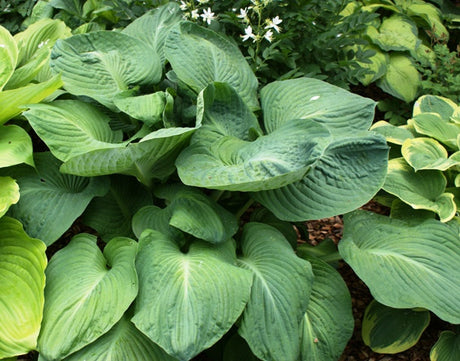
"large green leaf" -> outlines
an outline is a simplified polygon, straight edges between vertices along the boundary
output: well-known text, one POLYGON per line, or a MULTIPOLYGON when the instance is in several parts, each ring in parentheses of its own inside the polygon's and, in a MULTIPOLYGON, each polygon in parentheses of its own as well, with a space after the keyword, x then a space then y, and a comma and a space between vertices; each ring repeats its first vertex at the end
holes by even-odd
POLYGON ((167 98, 168 94, 165 92, 157 92, 149 94, 137 96, 129 96, 127 97, 121 96, 114 99, 114 103, 117 108, 134 118, 140 120, 150 126, 162 120, 163 113, 167 104, 167 98))
POLYGON ((250 299, 243 313, 238 332, 248 343, 252 351, 256 356, 265 361, 296 361, 300 351, 300 323, 306 311, 313 282, 313 275, 310 263, 296 256, 290 244, 279 231, 272 227, 261 223, 247 223, 243 229, 242 242, 242 257, 238 259, 238 264, 243 268, 251 271, 254 278, 250 299))
POLYGON ((457 296, 460 292, 460 285, 457 281, 460 277, 460 240, 458 228, 431 219, 420 223, 411 223, 364 211, 356 211, 345 216, 345 225, 343 238, 339 244, 339 250, 344 259, 366 284, 377 301, 387 306, 397 308, 425 308, 433 312, 442 319, 452 323, 460 323, 460 300, 457 296))
POLYGON ((158 188, 154 191, 157 197, 166 199, 168 204, 167 209, 170 215, 168 224, 199 239, 205 240, 211 243, 221 243, 230 239, 238 231, 238 223, 236 217, 224 208, 198 190, 178 185, 170 185, 158 188))
POLYGON ((460 335, 455 333, 451 331, 443 331, 440 336, 438 340, 431 350, 430 355, 430 361, 457 361, 460 357, 460 335))
POLYGON ((215 82, 227 82, 232 86, 251 109, 258 109, 257 90, 257 79, 238 48, 235 44, 222 35, 213 31, 190 22, 183 22, 171 29, 166 41, 165 51, 166 57, 179 79, 198 93, 210 83, 215 82))
POLYGON ((417 343, 430 321, 430 313, 426 310, 398 309, 385 306, 374 300, 367 306, 362 323, 362 336, 364 343, 368 346, 375 352, 393 354, 407 350, 417 343))
POLYGON ((79 361, 83 360, 100 361, 126 361, 130 360, 143 361, 176 361, 157 345, 152 342, 149 338, 137 329, 129 319, 130 314, 123 316, 119 322, 108 332, 89 345, 65 358, 64 361, 79 361))
POLYGON ((397 126, 393 125, 386 121, 381 120, 376 122, 372 125, 371 130, 377 133, 382 135, 386 137, 387 142, 399 145, 401 145, 408 139, 414 139, 414 134, 405 126, 397 126))
POLYGON ((233 136, 223 136, 209 146, 198 143, 193 144, 181 153, 176 162, 180 178, 184 184, 208 188, 244 191, 257 191, 278 188, 302 179, 309 168, 322 154, 325 147, 331 139, 330 134, 324 126, 309 120, 296 119, 285 123, 269 135, 260 137, 253 141, 246 141, 233 136))
POLYGON ((147 229, 151 229, 159 232, 175 240, 179 245, 185 244, 185 235, 181 231, 174 227, 171 227, 169 223, 171 216, 170 208, 162 208, 152 205, 146 206, 138 210, 134 215, 132 219, 132 229, 137 238, 140 238, 143 231, 147 229))
POLYGON ((315 257, 303 255, 312 265, 314 280, 307 309, 302 321, 301 328, 301 348, 300 361, 334 361, 338 360, 353 333, 354 321, 351 305, 351 297, 346 284, 339 273, 335 269, 319 259, 315 257))
POLYGON ((49 153, 35 153, 35 159, 36 169, 23 165, 10 168, 1 172, 2 175, 9 175, 16 179, 21 191, 21 197, 18 203, 10 207, 9 214, 22 222, 28 234, 44 241, 49 246, 61 236, 83 212, 93 197, 103 195, 107 192, 109 185, 104 178, 86 178, 63 174, 59 173, 60 162, 49 153))
POLYGON ((139 293, 136 306, 136 313, 132 320, 139 329, 168 353, 181 361, 189 360, 193 357, 219 340, 230 328, 240 315, 249 299, 251 283, 251 273, 235 266, 235 249, 232 241, 216 246, 203 242, 193 242, 187 253, 182 253, 174 240, 156 231, 148 230, 143 233, 140 240, 140 248, 136 264, 139 275, 139 293))
POLYGON ((74 157, 94 150, 110 148, 123 147, 121 131, 113 132, 109 126, 110 118, 92 105, 78 100, 56 100, 48 104, 41 104, 29 105, 29 110, 23 113, 38 135, 47 145, 55 157, 64 162, 74 157))
POLYGON ((352 135, 358 132, 368 130, 372 123, 374 115, 375 102, 370 99, 362 97, 317 79, 307 78, 301 78, 292 80, 278 81, 269 84, 261 90, 261 101, 264 114, 264 124, 267 132, 271 133, 285 123, 294 119, 309 119, 322 124, 334 135, 342 136, 346 134, 352 135))
POLYGON ((362 51, 372 51, 376 53, 368 58, 366 62, 358 62, 361 69, 368 69, 371 73, 367 73, 359 76, 358 78, 361 83, 365 86, 367 86, 383 76, 387 72, 388 54, 381 50, 377 46, 370 45, 366 46, 363 46, 359 49, 362 51))
POLYGON ((451 122, 449 122, 449 118, 445 119, 436 113, 422 113, 416 115, 408 121, 409 125, 413 126, 418 133, 434 138, 445 144, 452 149, 458 150, 457 138, 460 134, 460 124, 451 122))
POLYGON ((0 25, 0 63, 3 65, 0 69, 0 92, 13 74, 16 67, 18 55, 18 49, 13 37, 6 28, 0 25))
POLYGON ((42 83, 32 84, 19 88, 0 92, 0 109, 2 109, 0 116, 0 125, 12 118, 20 114, 24 109, 24 105, 33 103, 37 103, 49 96, 62 86, 61 76, 57 75, 56 76, 42 83))
POLYGON ((54 19, 45 18, 47 19, 42 19, 28 26, 26 30, 16 34, 14 38, 17 44, 19 52, 18 62, 18 66, 22 66, 31 60, 37 52, 44 48, 48 48, 51 49, 57 40, 69 37, 71 34, 71 30, 62 20, 54 19))
POLYGON ((421 77, 410 57, 401 53, 394 53, 390 54, 388 66, 386 74, 376 82, 381 89, 397 98, 407 102, 413 101, 417 95, 421 82, 421 77))
POLYGON ((98 247, 96 237, 88 234, 80 234, 75 236, 67 246, 55 254, 50 261, 46 272, 47 282, 45 290, 45 303, 43 321, 39 339, 39 351, 50 361, 60 360, 71 353, 80 349, 97 339, 112 328, 121 318, 124 313, 135 298, 138 290, 137 276, 135 268, 135 258, 137 251, 137 243, 129 238, 118 237, 109 242, 102 253, 98 247))
POLYGON ((440 96, 428 95, 423 95, 417 99, 413 107, 413 116, 423 113, 437 113, 445 121, 449 121, 454 114, 459 108, 452 100, 440 96))
POLYGON ((196 128, 163 128, 149 134, 136 143, 132 143, 122 147, 99 149, 83 154, 72 157, 61 166, 61 171, 67 173, 90 177, 115 173, 135 176, 140 181, 144 184, 150 186, 153 178, 162 179, 168 176, 175 171, 174 162, 179 152, 186 146, 189 139, 196 128))
POLYGON ((420 137, 413 139, 409 139, 404 142, 401 149, 402 154, 404 158, 415 170, 415 171, 427 169, 433 169, 445 171, 445 170, 456 165, 460 165, 460 151, 450 157, 449 156, 445 148, 438 142, 434 139, 430 138, 420 137))
POLYGON ((447 39, 449 34, 446 28, 443 23, 441 11, 434 5, 423 1, 414 1, 409 3, 409 5, 407 8, 407 16, 414 17, 422 19, 426 24, 426 28, 436 36, 436 38, 443 39, 447 39))
POLYGON ((51 52, 51 48, 44 47, 35 53, 33 58, 28 62, 19 68, 16 69, 6 85, 4 89, 13 89, 25 86, 34 80, 43 68, 49 64, 49 57, 51 52))
POLYGON ((144 187, 133 177, 127 176, 115 175, 110 177, 111 181, 111 186, 109 191, 105 196, 94 198, 88 206, 83 215, 82 221, 97 231, 99 236, 104 240, 107 241, 116 236, 134 237, 131 225, 131 220, 134 214, 142 207, 152 204, 153 201, 150 192, 144 187))
POLYGON ((57 73, 62 73, 62 79, 64 83, 64 88, 73 94, 88 96, 116 111, 113 100, 116 95, 137 85, 157 84, 162 76, 162 67, 159 57, 151 47, 147 46, 140 40, 119 32, 111 31, 98 31, 85 34, 79 34, 56 42, 52 52, 50 66, 57 73))
POLYGON ((391 51, 415 51, 420 41, 418 37, 418 32, 416 24, 409 18, 396 14, 383 20, 378 30, 372 26, 368 27, 366 34, 374 44, 378 45, 383 50, 388 52, 391 51))
POLYGON ((389 160, 388 173, 383 186, 383 190, 400 198, 401 200, 410 205, 415 209, 424 209, 432 211, 439 215, 441 221, 446 222, 454 216, 456 211, 456 206, 453 199, 453 194, 445 192, 447 181, 442 172, 437 170, 422 170, 417 172, 401 158, 389 160))
POLYGON ((32 153, 33 152, 32 141, 27 132, 21 127, 14 125, 0 125, 0 168, 23 163, 33 166, 34 165, 32 153))
POLYGON ((253 197, 274 213, 279 219, 291 221, 300 221, 325 218, 351 211, 361 206, 369 201, 383 185, 387 167, 388 147, 385 140, 382 136, 367 132, 353 136, 338 137, 333 140, 302 180, 282 188, 253 193, 253 197))
POLYGON ((19 221, 3 216, 0 220, 0 344, 0 358, 24 354, 36 348, 43 312, 45 279, 45 269, 47 262, 45 253, 46 247, 44 243, 37 239, 30 238, 24 231, 19 221))
POLYGON ((7 211, 10 206, 17 203, 19 200, 20 195, 19 191, 19 187, 16 182, 13 178, 6 176, 8 177, 0 177, 0 217, 2 217, 7 211))
POLYGON ((164 65, 166 58, 164 49, 167 36, 173 26, 183 19, 183 14, 176 2, 170 2, 146 13, 129 24, 122 32, 126 34, 139 39, 145 44, 150 45, 156 52, 164 65))

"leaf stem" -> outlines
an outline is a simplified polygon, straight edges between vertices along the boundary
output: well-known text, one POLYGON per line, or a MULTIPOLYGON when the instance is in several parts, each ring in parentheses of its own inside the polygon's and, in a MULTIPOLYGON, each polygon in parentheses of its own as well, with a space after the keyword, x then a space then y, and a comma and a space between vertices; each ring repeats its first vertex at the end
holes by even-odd
POLYGON ((254 199, 250 198, 237 212, 235 216, 239 220, 241 217, 249 208, 254 202, 254 199))

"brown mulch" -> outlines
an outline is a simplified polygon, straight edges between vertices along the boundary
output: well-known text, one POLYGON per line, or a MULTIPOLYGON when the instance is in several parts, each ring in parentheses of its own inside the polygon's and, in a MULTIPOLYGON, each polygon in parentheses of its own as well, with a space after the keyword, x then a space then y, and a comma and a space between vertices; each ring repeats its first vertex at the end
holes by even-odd
MULTIPOLYGON (((352 308, 355 321, 355 328, 351 339, 345 349, 339 361, 430 361, 429 354, 432 347, 436 342, 441 331, 451 328, 449 324, 439 319, 433 314, 429 325, 422 335, 418 343, 410 349, 403 352, 391 355, 385 354, 379 354, 374 352, 363 343, 361 336, 361 322, 367 305, 371 302, 373 298, 367 286, 357 276, 349 266, 342 261, 339 266, 338 270, 344 279, 350 291, 352 302, 352 308)), ((316 245, 326 238, 330 238, 337 244, 342 237, 343 223, 341 216, 336 216, 330 218, 306 222, 309 233, 309 243, 316 245)), ((376 203, 372 202, 361 208, 381 214, 388 215, 388 209, 376 203)))

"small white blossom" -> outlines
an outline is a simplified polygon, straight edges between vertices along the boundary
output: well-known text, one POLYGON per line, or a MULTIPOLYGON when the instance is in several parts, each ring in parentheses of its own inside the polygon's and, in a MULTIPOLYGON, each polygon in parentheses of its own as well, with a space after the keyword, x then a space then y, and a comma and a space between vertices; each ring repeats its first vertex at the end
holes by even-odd
POLYGON ((280 16, 276 16, 276 17, 269 20, 268 25, 264 28, 266 29, 268 29, 273 28, 278 34, 280 31, 280 27, 278 26, 282 21, 283 20, 278 17, 280 16))
POLYGON ((203 21, 206 21, 208 25, 212 22, 211 21, 215 19, 214 12, 213 13, 211 9, 209 6, 207 10, 205 9, 203 10, 203 14, 201 14, 201 16, 203 19, 203 21))
POLYGON ((273 37, 273 32, 270 30, 269 30, 264 34, 264 38, 270 42, 272 41, 273 37))
POLYGON ((182 0, 179 6, 182 11, 186 11, 188 9, 188 5, 183 1, 182 0))
POLYGON ((198 19, 200 16, 198 12, 198 9, 195 9, 191 11, 191 18, 194 19, 198 19))
POLYGON ((252 27, 251 26, 247 26, 249 27, 245 28, 245 35, 240 35, 243 39, 244 42, 250 38, 252 38, 254 42, 256 38, 256 37, 253 33, 252 27))
POLYGON ((240 9, 240 14, 236 16, 239 18, 244 19, 248 18, 247 17, 247 8, 242 8, 244 9, 240 9))
POLYGON ((344 34, 340 33, 339 33, 335 36, 338 38, 342 36, 344 34))

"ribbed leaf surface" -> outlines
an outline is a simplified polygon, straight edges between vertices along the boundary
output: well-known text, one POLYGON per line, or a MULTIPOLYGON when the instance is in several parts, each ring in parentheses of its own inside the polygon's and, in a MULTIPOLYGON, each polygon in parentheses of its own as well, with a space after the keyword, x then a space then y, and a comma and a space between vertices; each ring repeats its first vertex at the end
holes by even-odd
POLYGON ((246 340, 254 354, 259 358, 265 361, 297 361, 300 350, 300 322, 307 308, 313 280, 313 275, 310 263, 296 256, 290 244, 279 231, 272 227, 261 223, 246 223, 242 237, 242 258, 238 259, 239 266, 252 272, 254 278, 250 299, 243 313, 238 333, 246 340))
POLYGON ((138 270, 140 286, 136 307, 136 313, 133 319, 134 324, 152 340, 174 357, 181 361, 189 360, 206 348, 210 347, 226 333, 239 317, 249 298, 251 283, 251 273, 234 266, 235 254, 233 243, 229 241, 217 247, 204 242, 193 243, 187 253, 182 253, 175 241, 156 231, 145 231, 140 240, 140 248, 136 264, 138 270))
POLYGON ((118 237, 109 242, 102 253, 96 243, 96 237, 88 234, 79 234, 73 238, 69 245, 59 251, 52 257, 46 272, 47 282, 45 290, 45 305, 43 322, 39 338, 39 351, 50 361, 59 360, 91 343, 108 331, 117 323, 137 295, 138 287, 135 266, 135 258, 137 250, 137 243, 128 238, 118 237))
POLYGON ((189 22, 182 22, 171 30, 166 41, 165 51, 166 57, 179 79, 198 93, 210 83, 215 82, 226 82, 232 85, 251 110, 259 107, 256 93, 258 84, 255 75, 241 53, 237 46, 222 35, 208 29, 189 22))
POLYGON ((431 219, 420 223, 410 223, 363 211, 357 211, 346 215, 344 236, 339 245, 339 250, 344 259, 366 284, 377 301, 387 306, 398 308, 412 308, 423 307, 433 312, 442 319, 452 323, 460 323, 460 300, 457 296, 460 292, 460 285, 457 281, 460 277, 460 242, 459 231, 455 224, 449 225, 431 219))
POLYGON ((7 167, 18 164, 23 163, 34 166, 32 153, 33 151, 32 145, 32 141, 27 132, 21 127, 14 125, 9 125, 7 126, 0 126, 0 167, 7 167))
POLYGON ((0 42, 2 45, 0 48, 0 63, 3 65, 0 69, 0 92, 13 74, 16 67, 18 55, 18 49, 13 37, 6 28, 0 25, 0 42))

